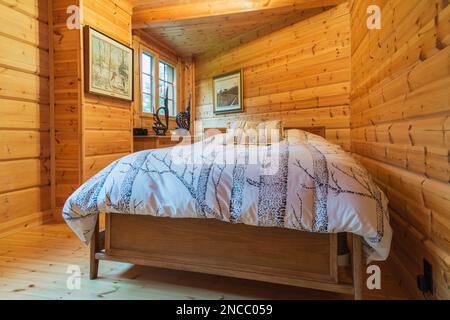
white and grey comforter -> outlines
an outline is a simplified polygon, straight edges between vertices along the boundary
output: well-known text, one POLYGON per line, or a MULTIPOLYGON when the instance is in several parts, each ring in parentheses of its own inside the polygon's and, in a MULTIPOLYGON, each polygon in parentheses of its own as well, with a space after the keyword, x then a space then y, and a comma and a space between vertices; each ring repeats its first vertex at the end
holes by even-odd
POLYGON ((388 214, 386 197, 373 181, 366 170, 338 146, 329 143, 322 139, 291 139, 269 146, 224 145, 217 136, 188 146, 141 151, 124 157, 112 163, 86 182, 70 196, 63 209, 63 215, 67 223, 84 242, 89 243, 99 212, 149 215, 165 217, 190 218, 214 218, 233 223, 242 223, 264 227, 281 227, 306 231, 326 233, 349 232, 360 235, 365 239, 365 252, 368 260, 384 260, 388 257, 392 235, 388 214))

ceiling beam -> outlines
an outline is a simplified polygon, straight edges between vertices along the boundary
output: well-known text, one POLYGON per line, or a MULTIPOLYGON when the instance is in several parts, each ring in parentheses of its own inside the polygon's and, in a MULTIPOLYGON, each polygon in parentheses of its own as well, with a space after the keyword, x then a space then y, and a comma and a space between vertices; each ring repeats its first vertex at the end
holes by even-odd
POLYGON ((201 18, 215 16, 224 16, 238 13, 290 7, 297 10, 316 8, 335 5, 348 1, 346 0, 202 0, 189 2, 181 0, 155 1, 150 5, 146 5, 144 1, 138 0, 133 3, 136 5, 133 9, 132 23, 133 29, 137 29, 144 28, 150 24, 201 18))

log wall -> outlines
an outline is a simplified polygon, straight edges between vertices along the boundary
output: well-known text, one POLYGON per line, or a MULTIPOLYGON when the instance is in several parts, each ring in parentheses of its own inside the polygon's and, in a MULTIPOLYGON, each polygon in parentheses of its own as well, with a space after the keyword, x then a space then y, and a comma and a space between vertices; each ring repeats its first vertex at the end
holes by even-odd
POLYGON ((40 224, 52 218, 50 192, 51 187, 50 144, 49 65, 49 34, 47 1, 33 0, 25 1, 9 0, 0 2, 0 237, 28 226, 40 224))
POLYGON ((352 2, 351 14, 352 46, 351 137, 352 151, 371 172, 389 197, 394 238, 392 252, 392 258, 397 264, 410 292, 422 297, 416 286, 416 276, 423 273, 423 258, 433 264, 435 298, 450 299, 450 175, 449 158, 450 136, 450 8, 448 1, 432 0, 359 0, 352 2), (369 30, 366 25, 367 9, 372 3, 382 8, 382 30, 369 30))
POLYGON ((308 126, 326 126, 328 139, 341 145, 349 151, 350 146, 350 109, 349 104, 350 82, 350 25, 348 4, 342 4, 332 9, 234 48, 219 52, 212 56, 208 54, 196 58, 196 133, 200 134, 206 127, 225 127, 228 122, 238 119, 266 120, 273 119, 282 119, 285 125, 308 126), (212 94, 212 77, 243 68, 243 95, 244 113, 218 116, 213 115, 212 94))
POLYGON ((55 200, 56 216, 60 220, 60 211, 66 199, 78 186, 114 160, 120 157, 132 152, 132 103, 128 101, 85 93, 84 88, 83 34, 82 29, 69 29, 66 24, 68 16, 67 11, 68 5, 78 5, 81 13, 81 27, 88 25, 131 47, 132 43, 131 26, 131 16, 132 8, 128 0, 110 0, 88 1, 57 0, 53 3, 54 89, 55 130, 55 200))
MULTIPOLYGON (((132 126, 132 102, 90 94, 84 92, 82 104, 83 108, 82 116, 84 137, 82 155, 82 181, 85 181, 111 162, 133 151, 132 126)), ((83 25, 88 25, 122 43, 130 47, 132 46, 131 21, 132 8, 130 2, 123 0, 101 0, 99 1, 83 1, 83 25)))
MULTIPOLYGON (((196 133, 203 133, 203 128, 226 126, 227 122, 242 118, 254 120, 282 119, 285 125, 326 126, 328 139, 351 151, 371 172, 390 199, 391 218, 394 234, 392 257, 410 291, 420 297, 415 284, 415 277, 422 272, 423 258, 433 263, 435 292, 434 298, 450 299, 450 169, 449 165, 450 127, 450 56, 450 7, 447 0, 357 0, 340 6, 239 46, 224 46, 225 50, 199 56, 195 64, 195 90, 189 89, 192 85, 193 64, 182 65, 181 106, 186 106, 188 93, 194 90, 196 133), (242 68, 244 73, 244 114, 215 116, 212 112, 212 77, 242 68), (367 6, 377 3, 382 9, 382 30, 367 30, 367 6)), ((52 207, 61 208, 68 195, 87 179, 110 162, 132 151, 132 125, 151 126, 147 119, 141 117, 131 103, 84 93, 83 60, 83 36, 80 29, 69 30, 66 25, 68 5, 79 5, 83 15, 82 24, 92 26, 129 46, 134 45, 131 30, 131 6, 127 0, 82 1, 78 0, 3 0, 0 4, 0 236, 30 225, 39 224, 52 218, 52 207)))
POLYGON ((67 9, 68 5, 79 5, 79 1, 63 0, 53 1, 52 7, 53 51, 53 99, 55 138, 55 145, 54 149, 55 157, 55 196, 53 205, 59 208, 63 206, 66 199, 78 186, 81 181, 81 94, 82 86, 81 79, 83 75, 81 69, 80 58, 82 54, 81 33, 78 29, 68 29, 66 23, 68 18, 67 9))

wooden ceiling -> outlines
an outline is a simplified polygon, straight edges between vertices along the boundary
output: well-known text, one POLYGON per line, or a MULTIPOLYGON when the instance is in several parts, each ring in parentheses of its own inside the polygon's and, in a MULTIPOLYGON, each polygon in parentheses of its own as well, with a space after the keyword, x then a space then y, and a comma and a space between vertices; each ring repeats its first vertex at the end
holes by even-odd
POLYGON ((239 43, 239 38, 248 39, 263 35, 304 19, 320 12, 332 6, 347 1, 345 0, 200 0, 131 0, 133 7, 133 14, 132 21, 133 29, 138 29, 142 32, 147 33, 157 40, 172 48, 182 56, 192 56, 210 51, 228 42, 239 43))

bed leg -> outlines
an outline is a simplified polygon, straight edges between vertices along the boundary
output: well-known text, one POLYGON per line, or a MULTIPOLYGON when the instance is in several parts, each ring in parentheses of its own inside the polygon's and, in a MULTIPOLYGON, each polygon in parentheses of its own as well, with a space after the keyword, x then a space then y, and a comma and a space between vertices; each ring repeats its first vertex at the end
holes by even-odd
POLYGON ((99 223, 98 218, 97 220, 91 240, 90 245, 90 279, 92 280, 97 278, 98 276, 99 260, 95 258, 95 255, 98 250, 99 246, 99 223))
POLYGON ((338 233, 337 238, 338 236, 338 266, 349 266, 350 264, 350 251, 348 247, 347 238, 347 233, 338 233))
POLYGON ((357 235, 352 235, 352 255, 353 275, 354 297, 355 300, 362 300, 362 249, 361 238, 357 235))

